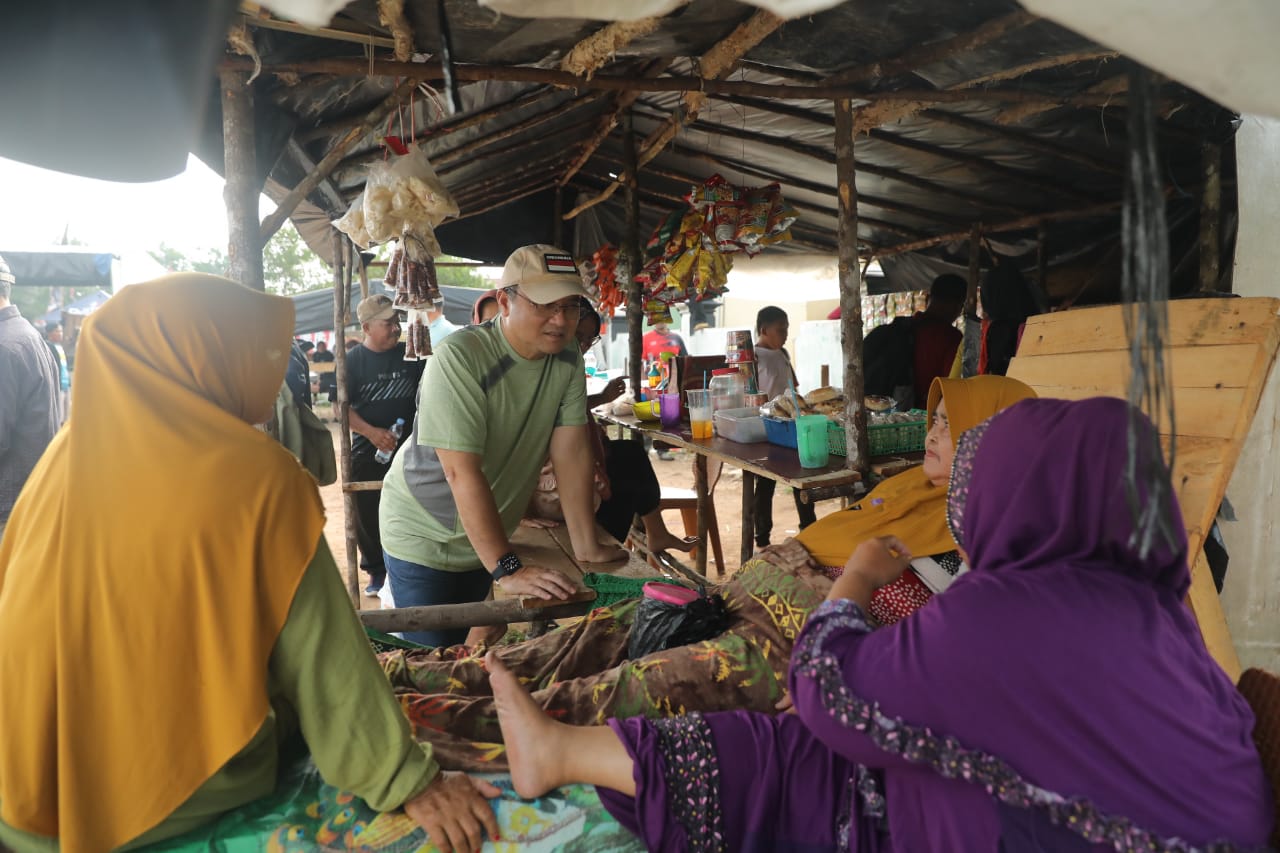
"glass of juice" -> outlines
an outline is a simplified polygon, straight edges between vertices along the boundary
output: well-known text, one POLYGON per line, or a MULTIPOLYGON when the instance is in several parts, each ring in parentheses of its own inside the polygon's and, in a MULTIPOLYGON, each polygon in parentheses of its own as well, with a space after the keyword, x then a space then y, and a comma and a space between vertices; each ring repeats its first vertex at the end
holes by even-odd
POLYGON ((707 390, 692 389, 687 391, 688 405, 691 427, 691 432, 693 440, 705 440, 713 437, 711 392, 707 390))

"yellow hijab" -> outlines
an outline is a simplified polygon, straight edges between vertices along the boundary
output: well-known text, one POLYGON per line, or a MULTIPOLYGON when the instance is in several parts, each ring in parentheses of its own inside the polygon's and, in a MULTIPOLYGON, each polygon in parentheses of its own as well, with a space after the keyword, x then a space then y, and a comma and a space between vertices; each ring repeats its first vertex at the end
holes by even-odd
MULTIPOLYGON (((827 516, 800 532, 796 538, 822 566, 842 567, 858 544, 873 536, 894 535, 903 541, 912 554, 920 556, 939 554, 956 549, 946 522, 946 487, 933 485, 918 467, 886 479, 850 508, 827 516)), ((930 421, 939 401, 945 399, 953 444, 957 444, 962 433, 1016 402, 1036 396, 1032 389, 1020 381, 1002 376, 985 375, 962 379, 936 378, 929 389, 928 406, 930 421)))
POLYGON ((284 375, 293 327, 292 303, 208 274, 180 274, 123 289, 86 322, 80 342, 71 417, 38 464, 15 506, 0 551, 0 818, 11 827, 59 839, 64 850, 109 850, 160 824, 247 743, 267 718, 267 661, 322 530, 323 512, 316 485, 287 451, 250 424, 266 419, 284 375))

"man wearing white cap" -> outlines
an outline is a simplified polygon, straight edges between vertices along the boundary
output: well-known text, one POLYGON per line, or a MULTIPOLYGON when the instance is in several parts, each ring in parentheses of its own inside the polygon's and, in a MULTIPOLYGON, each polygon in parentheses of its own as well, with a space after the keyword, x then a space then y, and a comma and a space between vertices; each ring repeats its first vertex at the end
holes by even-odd
MULTIPOLYGON (((556 472, 565 518, 577 559, 587 562, 608 562, 625 558, 625 551, 598 542, 594 520, 593 463, 586 421, 584 366, 573 338, 585 290, 572 256, 549 245, 530 245, 514 251, 505 264, 498 296, 499 315, 495 322, 464 328, 449 336, 430 359, 419 392, 419 414, 410 439, 397 454, 383 484, 380 524, 392 594, 398 607, 482 601, 494 582, 507 593, 562 599, 575 590, 575 583, 555 569, 523 564, 509 540, 527 506, 548 452, 556 472)), ((435 647, 463 642, 466 630, 407 633, 407 638, 435 647)))

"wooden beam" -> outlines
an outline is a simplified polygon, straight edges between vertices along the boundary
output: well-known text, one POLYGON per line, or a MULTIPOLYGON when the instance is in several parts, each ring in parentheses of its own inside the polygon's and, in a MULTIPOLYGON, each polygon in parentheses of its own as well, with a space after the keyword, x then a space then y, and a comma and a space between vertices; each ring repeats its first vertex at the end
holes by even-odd
POLYGON ((575 44, 565 55, 559 64, 560 70, 579 76, 590 78, 598 70, 612 60, 617 51, 633 41, 653 33, 663 20, 660 15, 634 20, 623 20, 613 21, 575 44))
MULTIPOLYGON (((770 84, 711 79, 693 76, 665 76, 654 78, 618 75, 596 75, 589 80, 556 70, 525 66, 499 66, 456 64, 453 68, 459 81, 494 80, 545 84, 573 90, 665 92, 747 95, 787 100, 808 100, 847 97, 866 103, 885 101, 918 100, 930 105, 973 101, 1030 105, 1042 110, 1066 106, 1105 106, 1116 102, 1113 96, 1084 93, 1060 98, 1016 88, 1001 89, 991 88, 954 91, 923 88, 865 92, 848 85, 804 85, 770 84)), ((263 73, 319 73, 359 77, 380 76, 401 77, 411 73, 424 82, 439 82, 443 75, 439 62, 399 62, 350 58, 333 58, 303 61, 262 63, 263 73)), ((252 60, 229 55, 219 63, 219 69, 240 70, 253 68, 252 60)))
POLYGON ((457 221, 488 212, 550 188, 556 185, 554 178, 525 189, 510 196, 489 203, 477 209, 465 211, 461 213, 451 221, 457 221))
POLYGON ((413 31, 405 15, 404 0, 377 0, 377 9, 380 23, 391 32, 393 40, 393 48, 395 59, 401 62, 408 62, 413 54, 413 31))
MULTIPOLYGON (((623 247, 627 266, 628 371, 632 389, 642 389, 643 314, 642 287, 638 277, 643 265, 643 255, 639 227, 639 191, 637 175, 638 165, 637 141, 632 114, 629 109, 622 114, 623 130, 623 140, 627 193, 625 204, 625 226, 623 247)), ((702 551, 706 550, 704 539, 702 551)))
POLYGON ((292 33, 313 38, 332 40, 354 43, 369 47, 380 47, 390 49, 396 47, 393 39, 375 35, 371 33, 363 33, 331 27, 312 28, 295 22, 266 17, 266 12, 259 10, 258 16, 244 15, 244 21, 247 25, 257 28, 292 33))
MULTIPOLYGON (((624 112, 630 108, 640 95, 638 91, 617 93, 614 97, 612 110, 602 117, 594 133, 583 143, 575 160, 561 177, 561 185, 567 184, 574 174, 586 164, 594 153, 617 125, 624 112)), ((647 77, 656 77, 667 69, 673 61, 671 58, 662 58, 650 64, 642 74, 647 77)))
MULTIPOLYGON (((697 61, 702 76, 709 79, 718 79, 732 70, 735 62, 783 24, 783 19, 765 10, 758 10, 724 39, 713 46, 697 61)), ((675 136, 679 128, 695 118, 706 97, 701 91, 685 93, 682 104, 665 122, 648 135, 637 153, 637 169, 652 160, 675 136)), ((620 176, 618 181, 593 198, 580 204, 564 216, 566 220, 607 199, 624 184, 631 172, 620 176)))
MULTIPOLYGON (((1044 223, 1092 218, 1116 214, 1121 210, 1122 201, 1100 203, 1081 208, 1025 216, 1017 219, 989 225, 985 224, 981 228, 984 234, 1002 233, 1037 228, 1044 223)), ((959 231, 912 242, 883 248, 877 252, 876 257, 887 257, 940 245, 944 243, 966 241, 969 237, 970 231, 959 231)))
POLYGON ((1222 188, 1221 183, 1221 146, 1207 141, 1202 147, 1202 168, 1203 182, 1200 201, 1199 251, 1199 289, 1203 292, 1215 292, 1219 289, 1220 273, 1220 239, 1222 188))
POLYGON ((229 233, 227 276, 250 288, 260 291, 265 290, 261 241, 257 237, 258 198, 263 187, 258 183, 255 150, 253 97, 247 73, 242 71, 223 71, 220 76, 223 129, 225 183, 223 193, 229 233))
POLYGON ((1124 175, 1123 165, 1109 161, 1076 148, 1039 137, 1030 132, 987 123, 965 116, 935 108, 922 110, 921 115, 932 121, 968 130, 980 134, 1015 142, 1026 149, 1071 162, 1112 175, 1124 175))
POLYGON ((894 57, 865 64, 827 77, 824 83, 829 86, 845 86, 874 79, 881 79, 911 72, 923 67, 940 62, 960 54, 969 52, 1039 20, 1038 16, 1019 10, 986 22, 969 32, 912 47, 894 57))
POLYGON ((857 231, 858 227, 854 122, 852 103, 848 98, 835 101, 834 120, 837 181, 838 219, 838 270, 840 290, 841 332, 844 363, 843 389, 846 401, 845 420, 846 466, 866 478, 870 469, 866 410, 864 400, 865 377, 862 353, 863 343, 861 284, 857 231))
MULTIPOLYGON (((1024 215, 1026 211, 994 198, 956 189, 895 170, 862 161, 857 162, 858 172, 901 182, 938 195, 947 196, 992 210, 1000 210, 1024 215)), ((733 138, 769 145, 813 158, 833 166, 836 158, 830 150, 822 147, 757 132, 700 120, 692 125, 692 129, 705 131, 733 138)))
MULTIPOLYGON (((770 182, 777 182, 785 187, 789 186, 826 195, 835 195, 833 187, 760 168, 732 158, 699 150, 676 142, 670 150, 679 155, 705 161, 713 165, 726 168, 770 182)), ((881 209, 909 214, 920 218, 956 226, 963 224, 966 220, 959 217, 894 200, 859 192, 858 196, 859 208, 864 205, 881 209)))
POLYGON ((990 83, 1016 79, 1027 74, 1085 62, 1104 61, 1119 58, 1120 54, 1114 51, 1097 49, 1092 49, 1059 55, 1043 57, 1017 65, 1002 68, 990 73, 956 83, 945 88, 952 90, 967 89, 985 85, 990 83))
MULTIPOLYGON (((331 177, 326 177, 319 182, 317 188, 325 200, 326 204, 322 206, 335 218, 343 215, 346 211, 349 204, 341 192, 333 182, 331 177)), ((286 144, 286 153, 304 173, 310 173, 315 170, 316 164, 305 149, 295 138, 291 137, 286 144)))
MULTIPOLYGON (((552 110, 534 115, 514 124, 468 142, 462 145, 444 152, 436 152, 431 155, 433 164, 442 166, 503 140, 519 135, 572 112, 584 106, 599 101, 595 96, 587 95, 569 101, 552 110)), ((529 143, 523 140, 522 145, 529 143)))
POLYGON ((595 593, 585 589, 565 600, 551 600, 512 598, 455 604, 410 607, 387 610, 361 610, 357 613, 364 626, 386 633, 444 630, 542 620, 550 620, 587 615, 594 607, 595 593))
MULTIPOLYGON (((1126 70, 1090 86, 1077 96, 1101 97, 1107 100, 1102 106, 1107 106, 1120 96, 1128 92, 1129 75, 1126 70)), ((996 118, 999 124, 1016 124, 1038 115, 1056 108, 1052 105, 1027 103, 1007 106, 996 118)))
MULTIPOLYGON (((435 141, 451 134, 477 126, 499 116, 506 115, 560 95, 561 91, 553 87, 541 87, 526 92, 512 99, 446 124, 424 127, 409 139, 405 139, 406 144, 417 141, 435 141)), ((343 173, 354 167, 363 166, 381 159, 383 149, 379 146, 373 150, 345 158, 339 166, 343 173)), ((341 128, 341 122, 335 122, 330 125, 317 127, 303 134, 299 138, 305 141, 326 136, 341 128)), ((343 123, 352 121, 344 118, 343 123)))
POLYGON ((354 605, 358 607, 360 600, 360 588, 357 546, 358 512, 355 494, 345 488, 352 482, 351 447, 349 412, 350 403, 347 392, 347 353, 345 343, 345 331, 348 321, 349 299, 343 267, 346 248, 350 241, 334 228, 333 233, 334 282, 335 374, 336 406, 339 425, 339 470, 343 487, 344 535, 347 586, 354 605))
POLYGON ((310 194, 335 169, 350 146, 373 130, 418 84, 417 79, 406 79, 397 86, 366 118, 361 124, 347 132, 316 165, 280 202, 275 211, 263 219, 259 233, 259 245, 264 245, 293 212, 299 202, 310 194))

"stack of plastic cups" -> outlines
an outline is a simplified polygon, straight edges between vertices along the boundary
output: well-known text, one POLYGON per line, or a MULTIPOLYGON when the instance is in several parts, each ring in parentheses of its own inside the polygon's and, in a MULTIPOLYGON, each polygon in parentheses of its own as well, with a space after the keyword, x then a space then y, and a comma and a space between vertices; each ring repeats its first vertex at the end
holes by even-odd
POLYGON ((748 395, 758 392, 758 377, 751 333, 748 331, 738 330, 728 332, 726 346, 726 364, 735 367, 743 374, 744 384, 748 395))

